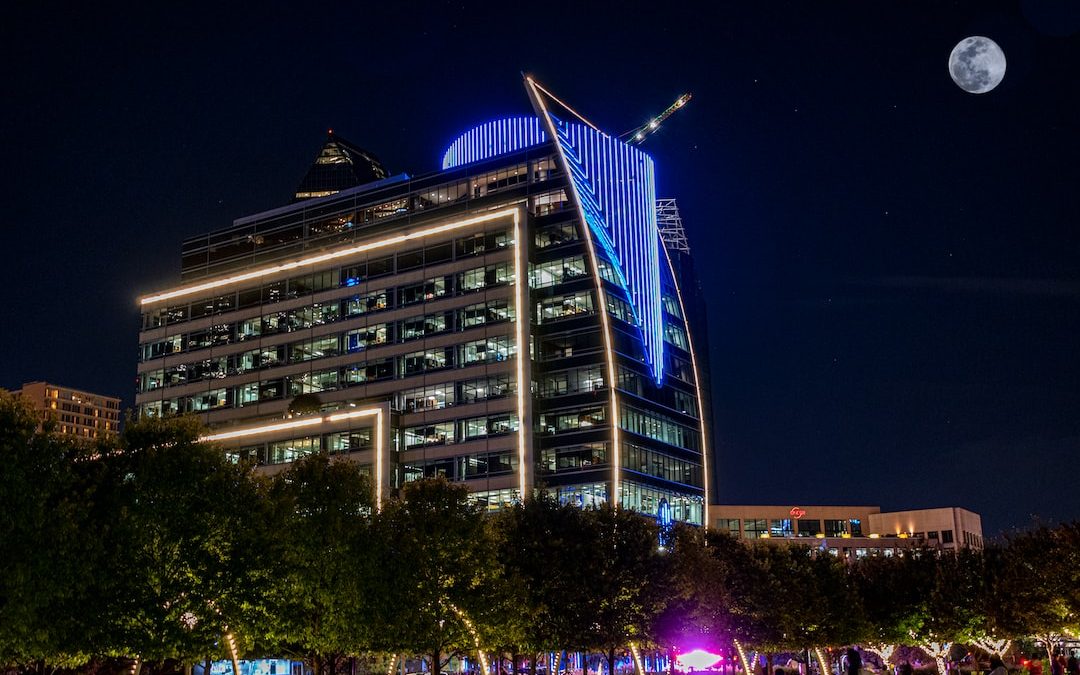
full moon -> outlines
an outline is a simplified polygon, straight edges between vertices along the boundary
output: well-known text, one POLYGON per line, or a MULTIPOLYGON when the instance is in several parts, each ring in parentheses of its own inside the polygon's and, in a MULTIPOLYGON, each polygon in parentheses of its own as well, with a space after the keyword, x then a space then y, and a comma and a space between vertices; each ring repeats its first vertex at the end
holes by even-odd
POLYGON ((991 91, 1002 81, 1006 70, 1006 60, 1003 52, 996 42, 986 37, 972 36, 961 40, 953 49, 949 58, 949 72, 954 82, 962 89, 970 93, 981 94, 991 91))

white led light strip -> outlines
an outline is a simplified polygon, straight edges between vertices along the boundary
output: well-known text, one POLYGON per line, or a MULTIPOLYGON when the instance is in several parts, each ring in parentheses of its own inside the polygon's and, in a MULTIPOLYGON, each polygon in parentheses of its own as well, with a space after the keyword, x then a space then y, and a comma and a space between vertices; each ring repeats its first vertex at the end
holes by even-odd
POLYGON ((335 413, 320 417, 305 418, 232 430, 203 436, 199 438, 200 441, 209 442, 224 441, 292 429, 318 426, 326 422, 332 423, 351 419, 375 416, 376 420, 375 436, 376 440, 375 465, 376 481, 376 506, 381 509, 383 488, 383 459, 385 445, 383 439, 383 410, 379 408, 366 408, 340 413, 335 413))
POLYGON ((670 256, 666 246, 662 245, 661 248, 664 254, 675 290, 687 335, 687 339, 694 375, 694 383, 697 396, 697 404, 702 443, 703 482, 704 492, 703 515, 703 527, 710 527, 708 518, 710 497, 709 492, 711 479, 708 460, 709 447, 700 382, 700 376, 694 347, 693 336, 690 329, 688 317, 683 300, 681 291, 670 256))
MULTIPOLYGON (((257 270, 251 272, 143 298, 141 302, 145 304, 253 279, 284 270, 345 257, 353 254, 505 217, 513 218, 515 257, 515 313, 517 352, 516 357, 518 434, 519 488, 522 500, 526 497, 528 448, 531 417, 526 415, 526 397, 530 388, 526 376, 526 361, 529 357, 528 328, 532 310, 528 307, 527 250, 523 245, 522 209, 518 208, 507 208, 487 214, 363 245, 257 270)), ((360 410, 226 431, 201 437, 201 441, 223 441, 290 429, 316 426, 323 423, 376 415, 376 505, 382 507, 384 452, 382 408, 371 408, 360 410)))
MULTIPOLYGON (((604 339, 609 393, 612 436, 612 504, 617 508, 621 506, 620 484, 621 480, 621 441, 619 411, 616 389, 616 374, 612 333, 607 308, 606 294, 599 273, 598 260, 591 230, 587 222, 575 181, 567 180, 578 207, 578 212, 587 245, 598 304, 597 310, 600 315, 604 339)), ((557 138, 557 130, 537 89, 544 90, 531 77, 527 77, 528 90, 539 115, 546 126, 550 137, 557 138)), ((568 161, 562 144, 556 142, 555 146, 564 167, 568 167, 568 161)))
POLYGON ((300 259, 261 268, 247 272, 170 290, 142 297, 139 302, 144 306, 159 302, 188 296, 245 282, 263 278, 270 275, 303 267, 346 258, 359 254, 415 240, 503 217, 516 216, 518 209, 511 208, 498 211, 412 232, 300 259))

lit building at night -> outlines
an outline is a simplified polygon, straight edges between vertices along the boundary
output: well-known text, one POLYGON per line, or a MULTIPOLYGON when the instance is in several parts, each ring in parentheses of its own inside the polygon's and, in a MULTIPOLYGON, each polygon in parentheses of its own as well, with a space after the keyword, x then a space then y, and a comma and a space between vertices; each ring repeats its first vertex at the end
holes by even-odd
POLYGON ((30 402, 42 423, 52 421, 54 432, 86 440, 92 440, 118 432, 120 421, 120 399, 78 390, 48 382, 38 381, 23 384, 21 389, 13 392, 30 402))
POLYGON ((904 549, 924 547, 943 550, 955 550, 963 547, 978 549, 983 547, 981 517, 977 513, 958 507, 950 507, 884 512, 878 506, 826 506, 728 505, 713 504, 710 508, 710 526, 748 540, 811 546, 820 550, 850 558, 878 555, 892 555, 904 549))
MULTIPOLYGON (((421 176, 364 174, 350 186, 305 180, 291 205, 237 219, 232 226, 184 242, 180 283, 138 299, 143 313, 136 407, 139 416, 197 413, 232 457, 254 459, 269 472, 309 453, 326 452, 358 461, 372 474, 379 501, 408 480, 438 475, 467 484, 474 498, 494 510, 540 488, 580 506, 614 502, 651 516, 666 507, 679 522, 707 523, 709 447, 691 329, 675 272, 658 228, 654 161, 645 153, 591 126, 531 80, 525 82, 535 114, 486 122, 463 133, 443 153, 441 171, 421 176)), ((340 158, 332 135, 317 159, 340 158)), ((374 159, 368 152, 348 144, 348 157, 374 159)))

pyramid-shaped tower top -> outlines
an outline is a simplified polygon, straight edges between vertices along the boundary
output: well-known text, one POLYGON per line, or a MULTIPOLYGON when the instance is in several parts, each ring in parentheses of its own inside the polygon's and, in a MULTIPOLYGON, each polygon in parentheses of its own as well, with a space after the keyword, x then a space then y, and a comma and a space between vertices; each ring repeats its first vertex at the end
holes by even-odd
POLYGON ((323 145, 313 163, 298 186, 292 202, 331 195, 343 190, 386 178, 389 174, 379 160, 371 153, 342 138, 330 129, 323 145))

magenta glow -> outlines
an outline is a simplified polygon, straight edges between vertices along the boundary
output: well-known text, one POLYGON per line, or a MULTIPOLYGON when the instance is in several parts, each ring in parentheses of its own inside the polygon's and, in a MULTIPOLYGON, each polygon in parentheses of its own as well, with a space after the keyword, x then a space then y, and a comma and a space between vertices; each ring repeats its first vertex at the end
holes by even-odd
POLYGON ((718 663, 722 658, 720 654, 711 653, 701 649, 697 649, 677 656, 677 663, 685 668, 696 670, 706 669, 718 663))

